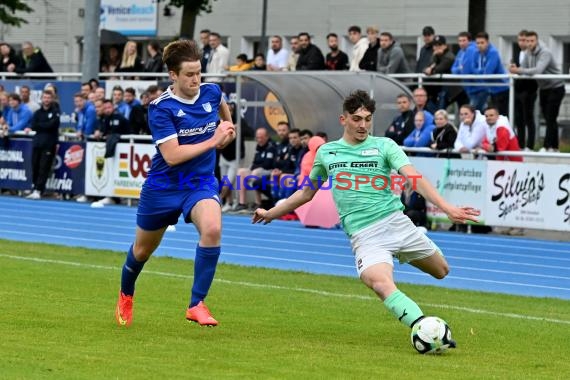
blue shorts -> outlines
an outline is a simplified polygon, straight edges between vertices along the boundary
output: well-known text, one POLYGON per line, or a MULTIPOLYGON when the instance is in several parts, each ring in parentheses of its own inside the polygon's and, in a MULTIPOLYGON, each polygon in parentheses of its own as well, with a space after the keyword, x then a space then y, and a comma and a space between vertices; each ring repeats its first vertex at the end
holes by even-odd
POLYGON ((206 199, 213 199, 220 203, 219 193, 217 188, 211 187, 202 187, 196 190, 173 190, 157 189, 143 185, 141 192, 137 213, 137 226, 144 230, 151 231, 157 230, 168 226, 177 224, 180 214, 184 214, 184 219, 186 223, 191 223, 191 218, 190 214, 193 207, 200 201, 206 199))

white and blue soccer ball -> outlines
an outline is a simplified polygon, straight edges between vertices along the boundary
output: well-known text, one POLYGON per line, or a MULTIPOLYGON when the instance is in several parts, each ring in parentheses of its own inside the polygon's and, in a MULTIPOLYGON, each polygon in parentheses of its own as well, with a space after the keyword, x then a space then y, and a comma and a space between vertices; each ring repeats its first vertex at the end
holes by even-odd
POLYGON ((413 346, 419 353, 424 354, 428 353, 432 354, 436 354, 444 352, 451 347, 455 347, 455 343, 452 339, 451 330, 446 322, 442 319, 438 317, 425 317, 413 325, 411 333, 411 342, 413 346))

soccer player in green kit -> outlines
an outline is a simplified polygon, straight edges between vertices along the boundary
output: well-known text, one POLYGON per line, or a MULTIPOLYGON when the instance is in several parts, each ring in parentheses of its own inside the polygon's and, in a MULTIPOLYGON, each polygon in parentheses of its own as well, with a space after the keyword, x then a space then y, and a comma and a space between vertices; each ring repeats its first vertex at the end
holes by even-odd
POLYGON ((408 263, 438 279, 444 278, 449 273, 449 267, 440 249, 403 214, 403 206, 400 200, 383 181, 390 180, 392 169, 400 173, 415 190, 446 213, 452 223, 477 222, 479 211, 470 207, 456 207, 446 202, 432 185, 417 172, 402 149, 390 138, 369 136, 375 103, 365 91, 357 90, 345 98, 339 121, 345 130, 341 139, 322 145, 318 151, 310 176, 310 184, 301 188, 286 200, 269 210, 257 209, 253 216, 253 223, 268 223, 294 210, 312 199, 318 189, 327 177, 332 177, 332 191, 343 229, 350 238, 357 270, 361 280, 376 293, 394 316, 406 326, 411 327, 424 316, 418 305, 404 293, 397 289, 393 279, 393 257, 398 258, 401 263, 408 263))

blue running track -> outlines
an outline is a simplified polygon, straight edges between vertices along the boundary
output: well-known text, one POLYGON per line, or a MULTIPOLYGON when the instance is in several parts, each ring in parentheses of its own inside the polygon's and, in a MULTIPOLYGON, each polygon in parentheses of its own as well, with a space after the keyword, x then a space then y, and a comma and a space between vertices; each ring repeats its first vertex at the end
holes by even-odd
MULTIPOLYGON (((451 274, 443 280, 436 280, 408 265, 395 265, 395 277, 397 282, 435 285, 445 287, 543 297, 570 299, 570 243, 484 235, 472 235, 438 232, 428 234, 444 252, 451 266, 451 274)), ((252 225, 248 217, 223 215, 222 261, 227 263, 346 276, 357 276, 348 239, 341 230, 307 229, 297 222, 276 221, 268 225, 252 225)), ((15 197, 0 197, 0 238, 30 242, 42 242, 63 245, 126 251, 134 236, 136 207, 108 206, 104 208, 91 208, 89 204, 55 201, 31 201, 15 197)), ((167 232, 161 246, 155 254, 193 260, 194 250, 198 236, 193 225, 187 225, 180 221, 175 232, 167 232)))

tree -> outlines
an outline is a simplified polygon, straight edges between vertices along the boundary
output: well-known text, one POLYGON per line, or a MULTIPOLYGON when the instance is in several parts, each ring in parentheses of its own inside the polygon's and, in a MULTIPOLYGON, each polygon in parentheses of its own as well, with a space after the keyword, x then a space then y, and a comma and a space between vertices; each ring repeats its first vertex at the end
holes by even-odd
POLYGON ((169 0, 168 6, 173 6, 178 8, 182 8, 182 14, 180 30, 180 38, 186 38, 193 39, 196 21, 196 17, 202 13, 200 12, 211 13, 212 11, 212 4, 214 0, 169 0))
POLYGON ((29 13, 33 12, 33 9, 23 2, 19 0, 0 0, 0 23, 13 26, 20 27, 22 23, 27 23, 27 21, 23 18, 16 16, 16 11, 29 13))

